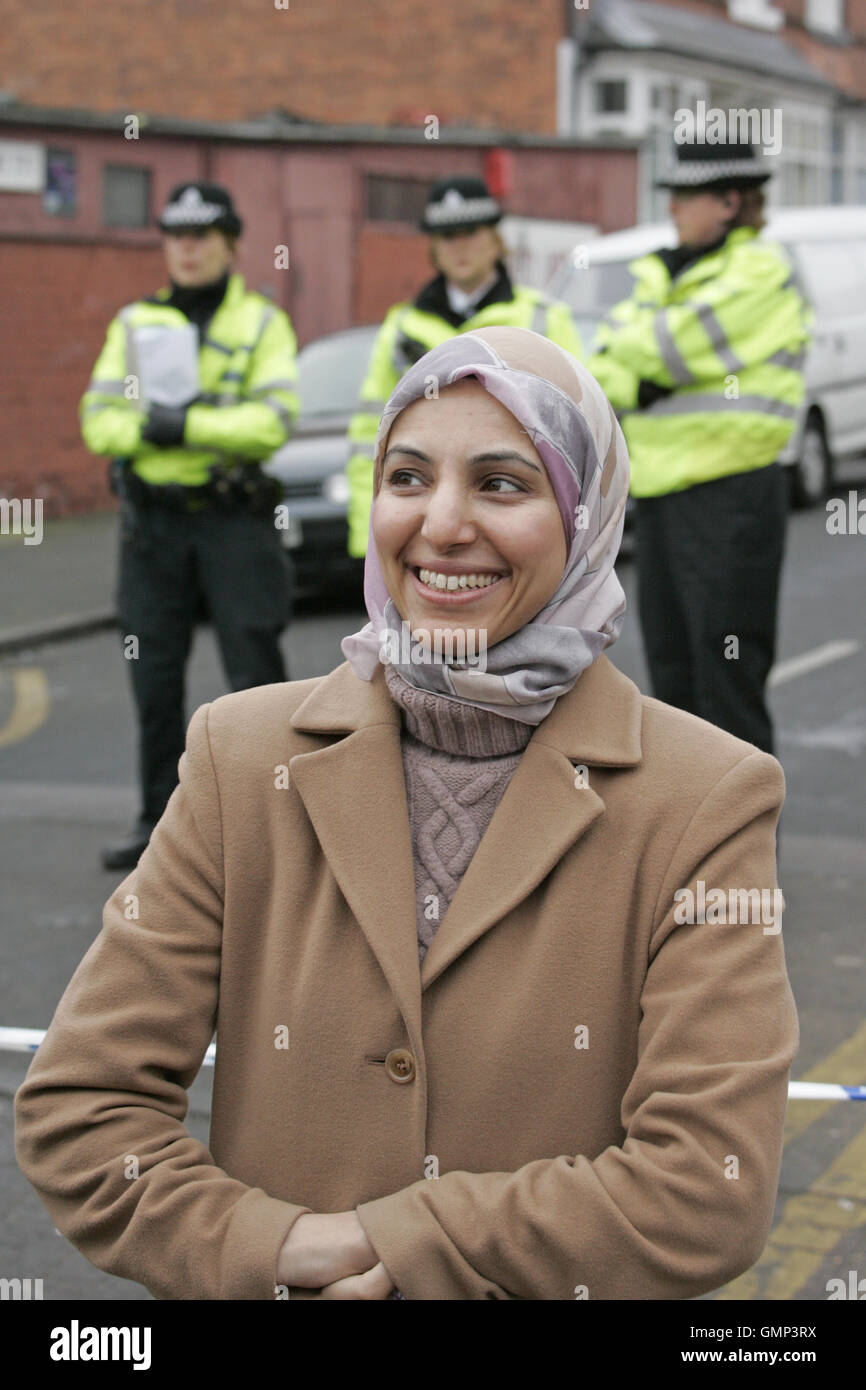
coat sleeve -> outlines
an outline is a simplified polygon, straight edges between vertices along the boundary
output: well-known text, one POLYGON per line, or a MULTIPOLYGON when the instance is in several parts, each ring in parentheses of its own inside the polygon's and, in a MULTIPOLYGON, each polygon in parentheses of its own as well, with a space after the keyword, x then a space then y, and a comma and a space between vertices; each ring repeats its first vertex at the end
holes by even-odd
POLYGON ((692 817, 661 883, 642 992, 637 1064, 621 1101, 622 1142, 594 1156, 567 1153, 532 1161, 513 1172, 448 1172, 355 1208, 369 1238, 396 1285, 411 1299, 688 1299, 720 1287, 756 1262, 771 1226, 779 1173, 789 1070, 798 1045, 798 1024, 777 926, 678 924, 677 890, 698 886, 772 889, 776 884, 774 830, 783 795, 783 775, 776 760, 756 750, 721 777, 692 817))
POLYGON ((223 892, 221 832, 218 792, 207 739, 208 706, 202 706, 191 720, 179 783, 135 871, 120 884, 105 908, 103 928, 76 970, 15 1099, 15 1133, 18 1164, 38 1193, 59 1230, 99 1269, 142 1283, 159 1299, 274 1299, 278 1252, 296 1218, 311 1209, 279 1200, 228 1175, 184 1126, 188 1091, 214 1032, 218 999, 223 892))
POLYGON ((286 442, 290 435, 299 410, 299 399, 297 394, 296 337, 288 316, 275 306, 268 304, 264 310, 264 319, 260 337, 252 353, 240 401, 225 405, 193 404, 187 412, 184 443, 193 448, 214 448, 255 461, 266 459, 286 442))
POLYGON ((808 342, 808 313, 785 260, 769 251, 757 249, 740 258, 727 272, 698 285, 686 301, 664 307, 634 307, 628 321, 606 334, 605 350, 609 357, 638 380, 647 380, 668 388, 723 381, 726 375, 764 363, 776 352, 796 353, 808 342))
POLYGON ((369 531, 369 519, 373 496, 374 448, 380 418, 385 405, 400 378, 396 360, 397 333, 405 305, 397 304, 389 311, 375 338, 367 371, 360 389, 358 407, 350 421, 347 434, 348 452, 346 471, 349 488, 348 516, 349 534, 348 554, 358 558, 366 554, 369 531))
POLYGON ((570 310, 563 302, 555 301, 549 306, 546 322, 546 337, 580 361, 584 361, 584 351, 580 335, 570 310))
POLYGON ((79 407, 82 436, 89 450, 97 455, 134 456, 153 447, 146 444, 142 447, 141 432, 146 416, 138 400, 127 396, 126 328, 119 316, 110 324, 105 343, 94 367, 92 376, 79 407))

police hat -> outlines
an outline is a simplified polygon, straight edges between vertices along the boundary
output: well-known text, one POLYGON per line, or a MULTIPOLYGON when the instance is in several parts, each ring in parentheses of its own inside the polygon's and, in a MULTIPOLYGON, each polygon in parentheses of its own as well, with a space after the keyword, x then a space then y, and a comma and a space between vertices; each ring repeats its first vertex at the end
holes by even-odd
POLYGON ((436 233, 448 229, 469 229, 484 225, 496 225, 503 216, 503 208, 492 195, 482 179, 468 176, 455 176, 440 180, 431 188, 420 226, 426 233, 436 233))
POLYGON ((723 143, 696 141, 674 145, 674 159, 665 178, 656 182, 654 187, 687 190, 720 191, 726 188, 758 187, 772 177, 772 173, 759 159, 756 148, 746 141, 731 140, 723 143))
POLYGON ((230 194, 218 185, 206 182, 186 182, 174 187, 159 220, 159 226, 163 231, 175 233, 187 230, 213 227, 231 236, 240 236, 243 224, 235 210, 230 194))

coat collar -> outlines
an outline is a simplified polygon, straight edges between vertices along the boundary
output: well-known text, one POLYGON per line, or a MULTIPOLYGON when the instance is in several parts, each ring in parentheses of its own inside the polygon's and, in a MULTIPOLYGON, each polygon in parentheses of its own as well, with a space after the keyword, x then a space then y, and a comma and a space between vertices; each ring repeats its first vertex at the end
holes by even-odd
MULTIPOLYGON (((641 760, 640 735, 641 706, 638 688, 602 655, 580 675, 573 689, 558 699, 551 714, 538 726, 530 742, 545 742, 572 760, 603 766, 631 766, 641 760)), ((319 681, 291 718, 291 727, 305 732, 325 734, 346 734, 376 725, 401 726, 401 712, 388 691, 381 666, 369 682, 360 680, 346 661, 319 681)))
POLYGON ((444 917, 418 974, 414 869, 400 741, 401 712, 389 694, 381 666, 369 683, 358 679, 347 661, 317 683, 290 720, 293 729, 335 740, 289 760, 290 771, 340 889, 364 933, 401 1008, 413 1049, 421 1053, 421 994, 475 941, 526 898, 604 811, 604 802, 592 786, 592 767, 631 767, 641 761, 640 727, 642 707, 639 690, 603 656, 599 656, 536 729, 444 917), (576 786, 575 764, 587 767, 586 785, 576 786))

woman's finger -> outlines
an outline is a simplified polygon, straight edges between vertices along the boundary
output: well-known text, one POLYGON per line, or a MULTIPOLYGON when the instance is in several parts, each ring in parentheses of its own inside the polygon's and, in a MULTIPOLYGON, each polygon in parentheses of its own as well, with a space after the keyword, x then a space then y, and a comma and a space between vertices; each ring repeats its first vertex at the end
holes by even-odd
POLYGON ((386 1300, 395 1287, 383 1264, 379 1262, 363 1274, 346 1277, 322 1288, 320 1295, 324 1299, 386 1300))

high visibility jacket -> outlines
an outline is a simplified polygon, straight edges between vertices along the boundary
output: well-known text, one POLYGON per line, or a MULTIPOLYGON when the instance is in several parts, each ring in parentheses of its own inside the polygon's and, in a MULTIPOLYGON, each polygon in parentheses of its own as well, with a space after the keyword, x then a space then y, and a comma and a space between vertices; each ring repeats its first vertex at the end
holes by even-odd
POLYGON ((726 475, 754 470, 775 461, 791 434, 804 392, 802 371, 812 314, 799 290, 791 265, 782 247, 758 239, 754 228, 733 229, 720 247, 699 258, 673 277, 658 252, 630 263, 636 281, 631 297, 614 308, 599 328, 597 349, 587 362, 619 415, 630 453, 632 495, 639 497, 667 494, 726 475), (641 381, 670 390, 645 408, 637 407, 641 381))
POLYGON ((366 554, 373 489, 373 452, 382 408, 405 371, 427 352, 455 335, 490 326, 511 326, 527 328, 544 335, 577 357, 581 355, 581 342, 570 311, 564 304, 553 301, 534 289, 518 286, 511 288, 511 298, 491 302, 456 327, 439 314, 419 308, 411 302, 398 303, 390 309, 375 340, 368 371, 361 388, 359 408, 349 425, 350 456, 346 470, 349 483, 349 554, 360 558, 366 554))
POLYGON ((199 349, 200 397, 187 411, 183 444, 161 447, 140 439, 147 407, 130 372, 129 333, 146 325, 181 326, 189 324, 181 310, 166 303, 170 290, 162 289, 152 298, 127 305, 113 320, 80 407, 82 435, 89 449, 96 454, 131 458, 134 471, 146 482, 157 484, 179 483, 192 486, 206 483, 213 464, 266 459, 287 440, 298 409, 295 335, 288 316, 263 296, 247 290, 241 275, 230 275, 224 298, 209 323, 199 349))

